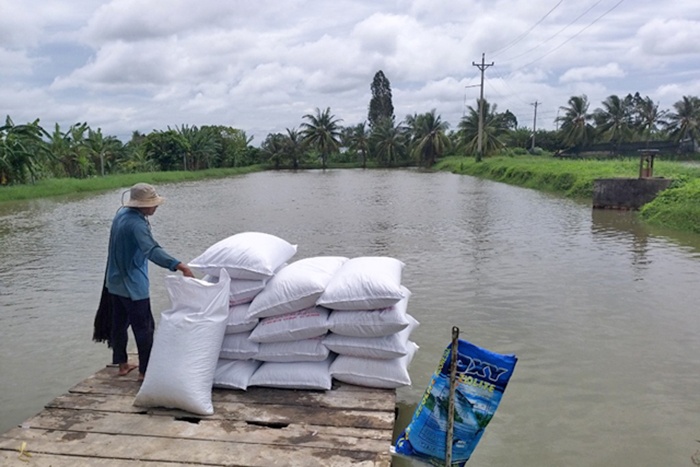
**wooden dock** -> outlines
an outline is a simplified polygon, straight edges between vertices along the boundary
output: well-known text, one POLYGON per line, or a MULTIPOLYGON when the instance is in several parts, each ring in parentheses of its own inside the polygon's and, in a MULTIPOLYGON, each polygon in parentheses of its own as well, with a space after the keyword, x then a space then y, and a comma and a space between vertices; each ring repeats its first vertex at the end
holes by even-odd
POLYGON ((335 382, 331 391, 302 391, 252 387, 245 391, 214 389, 212 395, 215 412, 212 416, 198 416, 178 410, 141 408, 131 405, 139 388, 135 372, 125 377, 116 377, 116 368, 108 366, 47 404, 43 410, 20 426, 0 435, 0 466, 72 467, 77 466, 122 466, 175 467, 183 465, 228 466, 301 466, 305 467, 360 466, 390 466, 396 395, 395 390, 365 388, 335 382))

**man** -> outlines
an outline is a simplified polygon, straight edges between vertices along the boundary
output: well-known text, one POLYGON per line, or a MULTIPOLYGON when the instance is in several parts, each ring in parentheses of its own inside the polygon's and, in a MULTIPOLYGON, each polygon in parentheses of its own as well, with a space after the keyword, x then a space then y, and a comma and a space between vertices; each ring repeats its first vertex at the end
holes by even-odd
POLYGON ((129 199, 125 204, 122 197, 122 206, 113 219, 110 234, 106 278, 106 284, 112 309, 111 343, 113 351, 113 364, 119 364, 118 375, 125 376, 135 369, 137 365, 129 364, 127 355, 128 327, 131 326, 137 346, 139 361, 139 380, 142 381, 145 375, 152 347, 155 324, 151 310, 149 294, 148 260, 172 271, 181 271, 186 277, 194 277, 190 268, 167 253, 153 238, 148 219, 166 199, 157 194, 153 186, 143 183, 138 183, 129 189, 129 199))

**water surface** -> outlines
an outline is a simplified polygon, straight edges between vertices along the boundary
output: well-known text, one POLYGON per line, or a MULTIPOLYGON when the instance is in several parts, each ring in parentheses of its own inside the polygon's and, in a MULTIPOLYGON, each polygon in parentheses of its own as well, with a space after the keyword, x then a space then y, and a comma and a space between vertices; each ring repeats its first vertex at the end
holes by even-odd
MULTIPOLYGON (((297 259, 319 255, 365 256, 384 255, 399 258, 406 264, 402 281, 412 292, 408 311, 422 323, 411 338, 421 346, 411 366, 412 387, 398 390, 400 413, 397 429, 406 425, 450 339, 452 325, 460 328, 462 338, 497 352, 516 354, 520 359, 501 404, 468 465, 492 466, 623 466, 692 465, 691 458, 700 447, 700 317, 697 311, 700 238, 642 226, 631 213, 591 210, 590 205, 516 187, 453 174, 410 171, 331 170, 257 173, 234 178, 158 186, 167 201, 151 220, 155 236, 171 254, 187 262, 218 240, 245 230, 271 233, 298 245, 297 259)), ((0 433, 20 423, 56 397, 109 362, 111 355, 105 345, 91 342, 92 323, 102 283, 110 221, 119 205, 121 189, 105 193, 0 205, 0 433)), ((157 314, 169 305, 162 279, 168 272, 151 265, 153 309, 157 314)), ((411 465, 409 461, 397 460, 395 465, 411 465)))

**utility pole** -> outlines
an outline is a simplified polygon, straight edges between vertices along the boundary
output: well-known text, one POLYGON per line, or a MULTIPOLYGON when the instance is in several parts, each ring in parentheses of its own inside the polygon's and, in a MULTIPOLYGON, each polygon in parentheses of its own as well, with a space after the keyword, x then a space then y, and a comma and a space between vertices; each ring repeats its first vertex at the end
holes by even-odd
POLYGON ((478 146, 476 160, 477 162, 481 162, 483 155, 483 136, 484 116, 483 114, 484 110, 483 106, 484 94, 484 71, 489 67, 494 65, 494 61, 487 65, 485 62, 485 54, 482 52, 482 59, 480 64, 473 62, 472 65, 478 67, 481 73, 479 107, 478 133, 477 142, 478 146))
POLYGON ((534 112, 533 131, 531 149, 531 153, 534 153, 535 145, 536 126, 537 116, 537 108, 539 103, 536 101, 532 104, 534 107, 534 112))

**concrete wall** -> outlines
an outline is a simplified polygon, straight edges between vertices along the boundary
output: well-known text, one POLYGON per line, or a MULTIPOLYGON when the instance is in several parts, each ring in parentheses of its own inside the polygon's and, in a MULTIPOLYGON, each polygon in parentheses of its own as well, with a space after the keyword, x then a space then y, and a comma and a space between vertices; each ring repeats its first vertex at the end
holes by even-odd
POLYGON ((672 181, 671 179, 657 178, 616 178, 614 179, 598 179, 594 181, 593 200, 593 208, 602 208, 635 210, 654 199, 660 191, 668 188, 672 181))

